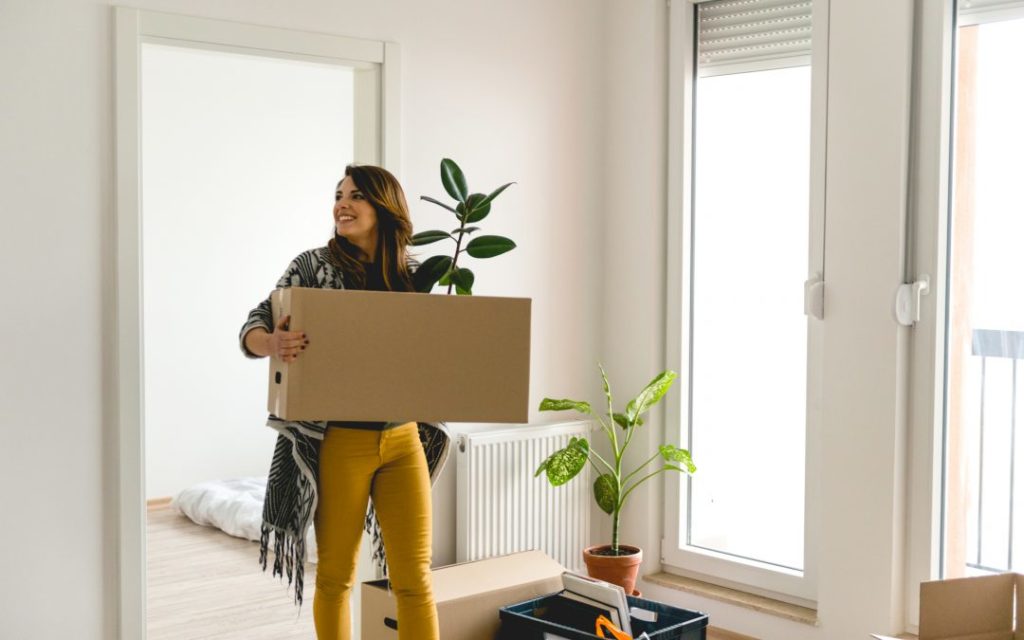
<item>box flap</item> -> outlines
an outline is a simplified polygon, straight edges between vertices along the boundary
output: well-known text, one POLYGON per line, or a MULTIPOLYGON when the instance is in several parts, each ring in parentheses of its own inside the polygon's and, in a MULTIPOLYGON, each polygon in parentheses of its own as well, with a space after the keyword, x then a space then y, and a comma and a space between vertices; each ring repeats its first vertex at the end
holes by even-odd
POLYGON ((1014 573, 1015 588, 1016 596, 1016 628, 1014 640, 1024 640, 1024 574, 1014 573))
POLYGON ((433 589, 435 601, 439 603, 537 581, 557 576, 560 580, 564 567, 541 551, 533 550, 513 554, 438 568, 433 570, 433 589))
POLYGON ((1015 575, 1011 574, 996 575, 925 582, 921 584, 920 599, 920 640, 953 640, 959 638, 1013 638, 1013 616, 1015 575))

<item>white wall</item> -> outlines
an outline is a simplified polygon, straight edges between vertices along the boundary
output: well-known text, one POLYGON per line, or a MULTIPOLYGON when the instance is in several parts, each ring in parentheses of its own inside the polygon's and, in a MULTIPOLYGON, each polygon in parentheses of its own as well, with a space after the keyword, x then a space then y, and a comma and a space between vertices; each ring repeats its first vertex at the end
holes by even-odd
MULTIPOLYGON (((0 504, 4 504, 4 531, 0 548, 0 618, 5 638, 115 638, 117 621, 117 408, 113 370, 115 305, 113 16, 110 3, 93 0, 60 0, 44 3, 17 0, 0 4, 0 70, 5 86, 0 126, 0 204, 6 230, 0 236, 0 254, 9 285, 6 299, 33 302, 4 308, 5 362, 18 363, 0 373, 4 441, 0 449, 0 504)), ((588 396, 593 388, 593 369, 600 332, 604 163, 603 52, 604 5, 590 0, 464 0, 306 1, 285 6, 273 1, 208 3, 197 0, 139 0, 135 7, 398 42, 402 47, 402 181, 409 195, 442 195, 437 166, 441 156, 453 157, 465 168, 471 188, 484 190, 513 179, 519 183, 498 199, 483 229, 512 237, 520 247, 503 257, 476 263, 478 294, 527 295, 533 298, 532 407, 546 394, 588 396)), ((454 471, 449 469, 436 491, 436 564, 454 559, 454 471)), ((422 202, 414 204, 416 226, 426 228, 451 221, 422 202)))

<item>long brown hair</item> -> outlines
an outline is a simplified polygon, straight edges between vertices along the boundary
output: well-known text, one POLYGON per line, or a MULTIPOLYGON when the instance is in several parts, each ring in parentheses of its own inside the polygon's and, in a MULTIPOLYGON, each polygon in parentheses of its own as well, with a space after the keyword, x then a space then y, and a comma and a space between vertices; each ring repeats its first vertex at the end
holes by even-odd
MULTIPOLYGON (((411 274, 408 267, 406 247, 410 244, 412 236, 412 225, 404 192, 398 180, 388 171, 380 167, 369 165, 347 165, 344 175, 351 178, 356 187, 373 207, 377 215, 378 253, 384 281, 389 291, 414 291, 411 274)), ((365 288, 367 280, 366 269, 363 262, 358 259, 359 249, 346 239, 336 234, 328 243, 333 264, 342 270, 346 281, 352 283, 353 288, 365 288)))

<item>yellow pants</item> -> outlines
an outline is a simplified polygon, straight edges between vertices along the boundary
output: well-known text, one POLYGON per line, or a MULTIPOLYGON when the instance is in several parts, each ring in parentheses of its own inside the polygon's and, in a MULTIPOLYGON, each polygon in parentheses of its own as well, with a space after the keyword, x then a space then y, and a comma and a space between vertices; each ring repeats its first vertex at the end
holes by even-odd
POLYGON ((382 533, 392 591, 396 599, 399 640, 439 640, 439 631, 430 575, 432 543, 430 479, 426 460, 415 421, 384 431, 329 427, 321 446, 319 472, 319 500, 314 522, 319 557, 313 606, 314 623, 319 640, 351 640, 350 595, 355 582, 357 563, 368 499, 372 497, 382 533))

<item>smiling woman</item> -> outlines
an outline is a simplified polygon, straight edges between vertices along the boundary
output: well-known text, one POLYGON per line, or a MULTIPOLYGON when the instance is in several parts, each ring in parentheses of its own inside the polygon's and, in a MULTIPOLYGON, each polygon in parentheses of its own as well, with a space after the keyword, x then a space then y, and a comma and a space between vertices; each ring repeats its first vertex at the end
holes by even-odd
MULTIPOLYGON (((280 433, 272 464, 263 514, 260 560, 265 569, 272 533, 274 538, 274 575, 285 574, 295 586, 296 603, 302 603, 306 530, 313 519, 319 555, 313 610, 318 639, 347 640, 351 637, 351 599, 362 525, 366 522, 374 536, 374 557, 382 562, 385 548, 397 603, 400 640, 428 640, 438 637, 438 623, 430 579, 432 535, 431 481, 439 476, 450 441, 443 427, 412 422, 294 422, 271 414, 266 424, 280 433)), ((334 207, 335 234, 326 247, 306 251, 294 259, 276 286, 333 289, 366 289, 413 292, 407 248, 412 238, 412 228, 402 187, 390 172, 377 166, 348 166, 337 190, 334 207)), ((251 311, 239 335, 242 351, 249 357, 271 356, 289 362, 300 358, 307 348, 317 348, 302 332, 289 330, 287 315, 274 324, 270 296, 251 311)))
POLYGON ((351 165, 345 168, 345 176, 337 185, 333 215, 335 223, 335 238, 329 246, 332 255, 348 273, 348 277, 358 288, 413 291, 410 272, 405 256, 412 239, 412 225, 406 198, 397 180, 387 171, 379 167, 351 165))

